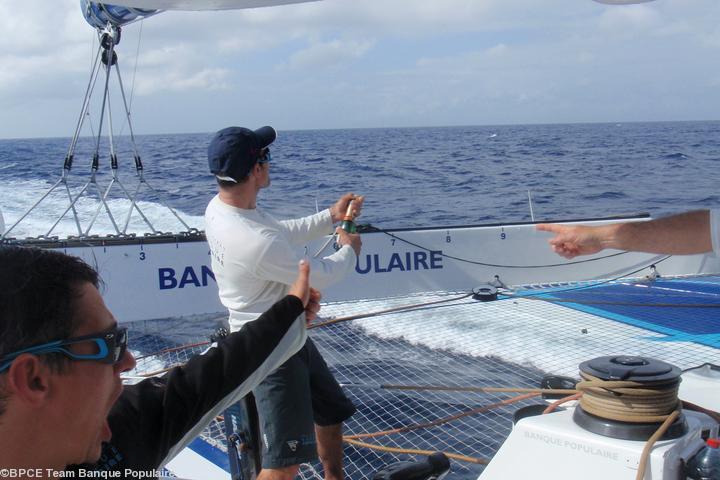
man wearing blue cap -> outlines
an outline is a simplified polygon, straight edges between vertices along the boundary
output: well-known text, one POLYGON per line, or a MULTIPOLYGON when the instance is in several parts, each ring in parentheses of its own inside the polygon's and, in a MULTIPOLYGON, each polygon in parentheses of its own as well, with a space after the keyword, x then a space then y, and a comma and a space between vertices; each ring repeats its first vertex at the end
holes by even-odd
MULTIPOLYGON (((332 233, 333 222, 341 222, 351 200, 356 214, 360 212, 363 199, 350 193, 342 196, 332 207, 316 214, 298 219, 278 221, 256 206, 259 191, 270 185, 270 144, 277 138, 273 127, 266 126, 255 130, 231 126, 216 133, 208 148, 209 170, 216 176, 219 192, 210 202, 205 213, 206 236, 210 246, 212 267, 218 285, 221 302, 228 308, 231 331, 237 330, 245 323, 256 318, 269 306, 285 295, 296 274, 298 259, 296 249, 310 240, 332 233)), ((290 480, 298 474, 299 464, 315 460, 319 456, 323 464, 326 479, 339 480, 343 479, 342 456, 342 423, 354 413, 355 407, 344 394, 309 337, 303 348, 273 373, 254 390, 260 419, 263 442, 263 463, 258 480, 290 480)), ((339 250, 321 259, 311 259, 311 286, 320 289, 340 280, 354 268, 361 246, 360 236, 337 229, 339 250)))

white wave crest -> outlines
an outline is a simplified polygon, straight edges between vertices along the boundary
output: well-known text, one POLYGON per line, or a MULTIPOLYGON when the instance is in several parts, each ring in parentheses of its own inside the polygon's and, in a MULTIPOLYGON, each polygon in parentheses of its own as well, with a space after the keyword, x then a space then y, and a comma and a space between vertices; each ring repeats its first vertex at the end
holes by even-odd
MULTIPOLYGON (((0 184, 0 206, 10 237, 21 238, 45 235, 57 236, 62 238, 71 235, 78 236, 78 228, 72 210, 68 211, 54 228, 50 230, 71 204, 65 187, 57 188, 23 219, 17 226, 13 226, 53 185, 45 180, 14 180, 0 184)), ((137 206, 147 219, 147 223, 138 212, 138 208, 133 208, 125 233, 141 234, 153 231, 172 232, 185 231, 186 229, 167 207, 156 202, 138 201, 137 206)), ((100 200, 97 190, 88 190, 75 202, 75 208, 82 232, 86 233, 92 223, 89 235, 117 234, 110 218, 100 200)), ((106 202, 119 230, 123 232, 132 205, 129 199, 111 199, 106 202)), ((205 229, 203 216, 190 215, 176 209, 176 213, 190 228, 205 229)), ((81 188, 75 188, 70 190, 74 198, 79 192, 81 188)))
MULTIPOLYGON (((610 319, 551 303, 536 300, 518 299, 485 303, 466 300, 448 306, 375 316, 352 322, 369 335, 386 340, 404 340, 410 344, 472 357, 498 358, 511 363, 537 368, 546 372, 576 377, 579 363, 601 356, 614 355, 643 356, 660 359, 683 368, 699 365, 718 354, 715 349, 636 327, 610 319)), ((417 297, 329 305, 322 310, 323 314, 344 316, 383 310, 393 307, 436 300, 443 297, 417 297)))

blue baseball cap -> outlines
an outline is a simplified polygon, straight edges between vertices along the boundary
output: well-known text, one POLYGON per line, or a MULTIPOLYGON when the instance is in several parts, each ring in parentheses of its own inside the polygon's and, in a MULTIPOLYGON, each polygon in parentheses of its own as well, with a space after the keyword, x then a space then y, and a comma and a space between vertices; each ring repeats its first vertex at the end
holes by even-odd
POLYGON ((221 180, 240 181, 248 175, 258 159, 262 150, 270 145, 276 139, 277 134, 274 128, 270 126, 265 126, 255 130, 239 127, 228 127, 217 132, 208 146, 208 164, 211 173, 221 180))

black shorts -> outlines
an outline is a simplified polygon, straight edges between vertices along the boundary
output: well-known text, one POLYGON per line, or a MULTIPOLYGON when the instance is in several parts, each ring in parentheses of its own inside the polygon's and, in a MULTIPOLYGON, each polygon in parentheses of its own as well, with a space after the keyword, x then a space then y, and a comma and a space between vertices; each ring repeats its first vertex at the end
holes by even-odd
POLYGON ((260 423, 263 447, 262 468, 280 468, 312 461, 317 459, 317 449, 314 426, 328 426, 342 423, 355 412, 355 407, 342 390, 328 368, 326 363, 309 337, 304 346, 285 363, 267 377, 253 392, 256 400, 260 423))

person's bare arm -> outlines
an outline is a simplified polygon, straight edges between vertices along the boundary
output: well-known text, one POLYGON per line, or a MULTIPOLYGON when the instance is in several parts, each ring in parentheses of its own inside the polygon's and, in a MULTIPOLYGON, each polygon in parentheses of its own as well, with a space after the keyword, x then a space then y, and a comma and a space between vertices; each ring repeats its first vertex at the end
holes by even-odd
POLYGON ((710 212, 706 210, 689 212, 644 222, 634 222, 605 225, 596 227, 549 224, 540 224, 535 227, 541 231, 548 231, 556 235, 548 241, 555 252, 566 258, 596 253, 606 248, 653 253, 678 254, 694 254, 710 252, 712 248, 712 241, 710 229, 710 212))

